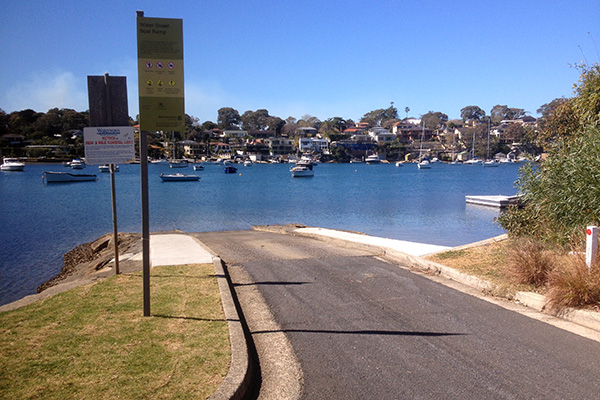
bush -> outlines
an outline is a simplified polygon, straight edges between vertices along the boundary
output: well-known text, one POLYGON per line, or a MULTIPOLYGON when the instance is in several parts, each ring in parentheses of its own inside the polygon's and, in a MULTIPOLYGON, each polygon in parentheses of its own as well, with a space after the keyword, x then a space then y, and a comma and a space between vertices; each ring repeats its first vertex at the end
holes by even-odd
POLYGON ((600 259, 596 261, 589 270, 585 261, 581 255, 573 255, 568 258, 555 269, 548 274, 548 290, 547 295, 549 309, 558 310, 567 307, 577 307, 600 304, 600 259))
POLYGON ((553 270, 555 257, 552 252, 546 250, 542 243, 532 238, 523 238, 515 240, 509 250, 508 257, 507 274, 515 283, 522 284, 529 284, 537 286, 543 286, 547 282, 549 272, 553 270))

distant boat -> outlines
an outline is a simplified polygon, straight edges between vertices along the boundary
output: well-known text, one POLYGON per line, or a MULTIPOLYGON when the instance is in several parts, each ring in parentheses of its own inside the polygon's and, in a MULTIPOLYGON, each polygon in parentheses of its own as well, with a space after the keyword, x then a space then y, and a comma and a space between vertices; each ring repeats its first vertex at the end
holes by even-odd
POLYGON ((381 160, 379 156, 375 154, 368 156, 365 158, 365 162, 368 164, 377 164, 381 163, 381 160))
POLYGON ((86 166, 85 162, 81 159, 73 159, 69 164, 69 166, 73 169, 82 169, 86 167, 86 166))
MULTIPOLYGON (((108 164, 104 164, 106 165, 99 166, 99 171, 105 173, 110 172, 110 165, 108 164)), ((119 166, 117 165, 115 165, 115 172, 119 172, 119 166)))
POLYGON ((25 164, 17 159, 18 158, 10 158, 7 157, 3 158, 3 163, 0 167, 0 170, 5 171, 23 171, 25 166, 25 164))
POLYGON ((200 171, 204 170, 204 166, 201 164, 197 164, 193 166, 193 169, 196 171, 200 171))
POLYGON ((230 165, 224 167, 224 172, 228 174, 236 173, 237 172, 237 168, 230 165))
POLYGON ((201 178, 197 175, 192 175, 194 174, 189 175, 183 174, 182 173, 168 174, 161 173, 160 178, 164 181, 197 181, 201 178))
POLYGON ((292 175, 292 177, 310 177, 314 176, 314 172, 313 168, 312 163, 300 162, 298 163, 297 163, 295 167, 291 168, 290 171, 292 175))
POLYGON ((248 159, 244 161, 244 166, 249 167, 251 167, 253 164, 251 160, 248 159))
POLYGON ((169 162, 170 168, 184 168, 188 166, 188 164, 187 160, 180 159, 182 160, 172 160, 169 162))
POLYGON ((429 169, 431 168, 430 161, 426 159, 423 159, 422 153, 423 153, 424 132, 424 122, 423 124, 421 138, 420 150, 419 154, 418 169, 429 169))
POLYGON ((400 161, 398 161, 395 163, 396 167, 402 167, 403 165, 404 164, 400 161))
POLYGON ((74 174, 65 172, 61 172, 45 171, 43 174, 43 180, 47 183, 62 183, 73 182, 94 181, 98 180, 96 174, 74 174))

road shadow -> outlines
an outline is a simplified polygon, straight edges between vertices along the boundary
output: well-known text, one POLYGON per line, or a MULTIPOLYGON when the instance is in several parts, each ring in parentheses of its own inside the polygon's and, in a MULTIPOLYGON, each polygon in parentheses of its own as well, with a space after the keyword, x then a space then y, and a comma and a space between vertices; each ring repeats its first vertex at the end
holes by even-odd
POLYGON ((355 335, 367 335, 390 336, 409 336, 432 337, 455 336, 465 336, 470 334, 464 333, 438 332, 414 331, 400 331, 378 330, 350 330, 346 331, 342 330, 322 330, 314 329, 316 330, 306 329, 284 329, 280 330, 265 330, 252 332, 252 334, 285 333, 299 333, 322 334, 332 334, 355 335))

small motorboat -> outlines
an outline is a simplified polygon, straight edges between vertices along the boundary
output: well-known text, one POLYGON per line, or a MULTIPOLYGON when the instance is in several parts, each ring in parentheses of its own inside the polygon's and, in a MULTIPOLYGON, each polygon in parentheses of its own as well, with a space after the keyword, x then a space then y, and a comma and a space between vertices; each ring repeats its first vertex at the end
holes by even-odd
POLYGON ((431 168, 431 164, 429 160, 425 159, 424 159, 418 163, 418 169, 429 169, 431 168))
POLYGON ((314 176, 314 172, 312 163, 300 162, 298 163, 297 163, 295 167, 291 168, 290 171, 292 175, 292 177, 310 177, 314 176))
POLYGON ((169 162, 170 166, 170 168, 184 168, 188 166, 188 164, 187 160, 182 159, 180 160, 172 160, 169 162))
POLYGON ((244 161, 244 166, 249 167, 251 167, 253 164, 251 160, 248 159, 244 161))
POLYGON ((6 157, 4 158, 3 159, 3 163, 0 167, 1 172, 2 171, 23 171, 25 166, 25 164, 17 159, 18 158, 10 158, 6 157))
POLYGON ((69 166, 73 169, 82 169, 86 167, 86 166, 85 162, 81 159, 73 159, 69 164, 69 166))
POLYGON ((204 166, 201 164, 197 164, 193 166, 193 169, 196 171, 200 171, 204 170, 204 166))
POLYGON ((98 177, 94 174, 76 174, 64 172, 45 171, 43 174, 43 178, 44 182, 49 183, 62 183, 73 182, 96 181, 98 177))
POLYGON ((161 173, 160 177, 164 181, 197 181, 201 178, 198 175, 188 174, 177 173, 173 174, 167 174, 161 173))
MULTIPOLYGON (((108 164, 104 164, 106 165, 99 166, 99 171, 105 173, 110 172, 110 165, 108 164)), ((119 166, 117 165, 115 165, 115 172, 119 172, 119 166)))
POLYGON ((236 173, 237 172, 237 168, 230 165, 224 167, 224 172, 228 174, 236 173))

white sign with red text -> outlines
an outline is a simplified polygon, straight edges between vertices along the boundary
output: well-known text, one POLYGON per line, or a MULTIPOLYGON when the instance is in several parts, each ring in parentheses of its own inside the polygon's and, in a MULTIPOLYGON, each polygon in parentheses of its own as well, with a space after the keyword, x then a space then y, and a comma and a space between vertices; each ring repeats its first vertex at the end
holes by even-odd
POLYGON ((129 126, 123 127, 92 127, 84 128, 84 136, 83 134, 85 153, 85 160, 87 164, 113 164, 124 163, 131 160, 135 157, 134 136, 134 128, 129 126))

